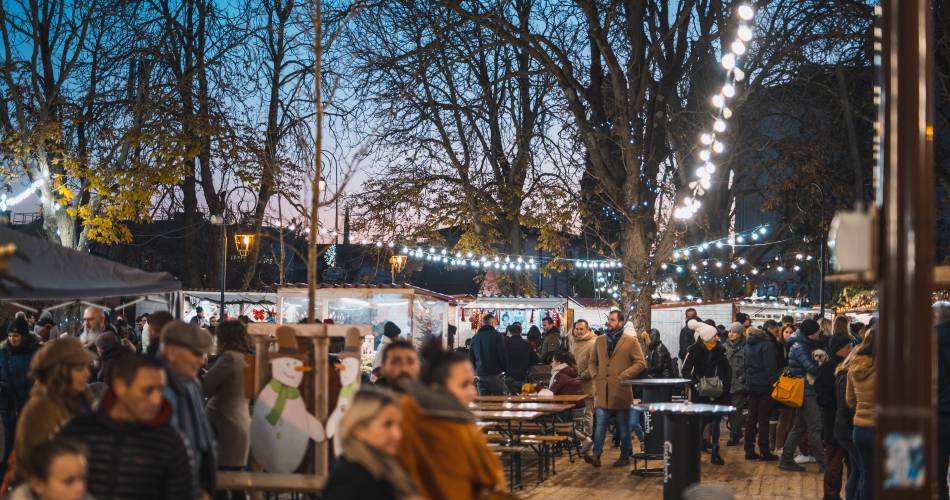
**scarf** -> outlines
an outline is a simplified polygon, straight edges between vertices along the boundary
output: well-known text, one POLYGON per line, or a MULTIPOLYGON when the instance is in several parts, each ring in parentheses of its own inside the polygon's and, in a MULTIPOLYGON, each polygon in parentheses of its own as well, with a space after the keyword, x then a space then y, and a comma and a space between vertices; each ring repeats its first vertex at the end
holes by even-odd
POLYGON ((554 384, 556 376, 563 369, 569 366, 565 363, 559 363, 552 366, 551 378, 549 382, 548 386, 549 390, 554 384))
POLYGON ((606 343, 608 358, 612 356, 614 349, 619 341, 619 340, 623 334, 623 328, 620 329, 607 331, 605 335, 606 339, 606 343))
POLYGON ((266 417, 266 420, 273 425, 276 425, 280 418, 285 407, 287 399, 296 399, 300 398, 300 393, 298 388, 288 386, 272 378, 268 385, 277 393, 277 398, 273 407, 266 417))
POLYGON ((416 492, 415 487, 409 475, 404 473, 400 464, 393 458, 386 455, 373 447, 354 437, 350 436, 344 440, 342 455, 347 461, 361 465, 377 480, 384 480, 392 486, 398 499, 404 500, 420 498, 416 492))
POLYGON ((703 342, 708 351, 712 351, 716 346, 717 342, 715 339, 711 339, 713 340, 703 342))

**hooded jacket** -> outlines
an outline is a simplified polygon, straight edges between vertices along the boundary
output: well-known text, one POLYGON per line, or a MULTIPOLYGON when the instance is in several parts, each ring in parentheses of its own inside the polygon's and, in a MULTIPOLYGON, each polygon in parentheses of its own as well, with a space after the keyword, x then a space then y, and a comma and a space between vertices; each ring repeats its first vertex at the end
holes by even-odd
MULTIPOLYGON (((578 395, 585 394, 577 370, 572 367, 568 366, 556 372, 552 378, 553 382, 548 389, 556 395, 578 395)), ((575 404, 575 408, 584 408, 585 404, 583 400, 575 404)))
POLYGON ((193 499, 197 497, 197 483, 192 473, 191 458, 181 434, 169 425, 171 407, 168 401, 164 401, 160 410, 154 419, 147 423, 118 422, 108 415, 116 403, 116 397, 110 389, 103 397, 98 410, 84 413, 73 418, 61 431, 60 436, 83 443, 89 449, 88 462, 87 492, 98 500, 129 499, 144 500, 177 499, 193 499))
POLYGON ((873 357, 859 354, 852 359, 848 371, 846 391, 846 399, 848 406, 855 409, 853 425, 863 427, 875 427, 874 405, 876 400, 875 387, 875 367, 873 357))
POLYGON ((662 341, 658 330, 652 329, 650 332, 650 342, 646 358, 647 366, 646 375, 651 378, 670 378, 674 377, 674 373, 672 365, 672 359, 670 353, 662 341))
POLYGON ((799 330, 788 338, 789 347, 788 366, 789 376, 805 378, 805 397, 817 395, 813 386, 804 375, 807 373, 817 376, 819 366, 811 357, 812 352, 819 347, 817 342, 809 339, 799 330))
POLYGON ((476 426, 474 416, 453 396, 447 392, 425 388, 415 383, 410 389, 410 394, 404 395, 401 400, 403 438, 396 458, 416 485, 418 493, 425 498, 448 498, 460 500, 473 500, 508 491, 500 460, 488 447, 485 436, 476 426))
POLYGON ((751 329, 745 343, 744 366, 744 378, 749 392, 759 396, 771 393, 773 385, 779 376, 781 368, 778 360, 779 344, 770 338, 770 333, 757 329, 751 329))
POLYGON ((561 347, 561 340, 560 331, 557 327, 553 327, 544 333, 539 355, 543 363, 547 364, 550 363, 553 356, 561 347))
POLYGON ((687 326, 681 328, 679 336, 679 346, 678 357, 682 363, 685 359, 688 349, 692 346, 696 339, 695 332, 687 326))
POLYGON ((470 359, 475 367, 477 376, 495 376, 508 371, 508 355, 504 337, 493 326, 482 326, 473 337, 469 353, 470 359))
POLYGON ((726 353, 726 357, 729 363, 732 374, 730 389, 731 393, 738 393, 747 391, 747 386, 745 380, 745 347, 746 339, 740 335, 739 339, 735 342, 728 340, 722 343, 726 353))
POLYGON ((22 343, 16 347, 11 346, 9 339, 0 343, 0 411, 17 411, 23 408, 29 396, 32 384, 28 376, 30 364, 33 356, 40 346, 33 334, 22 335, 22 343))

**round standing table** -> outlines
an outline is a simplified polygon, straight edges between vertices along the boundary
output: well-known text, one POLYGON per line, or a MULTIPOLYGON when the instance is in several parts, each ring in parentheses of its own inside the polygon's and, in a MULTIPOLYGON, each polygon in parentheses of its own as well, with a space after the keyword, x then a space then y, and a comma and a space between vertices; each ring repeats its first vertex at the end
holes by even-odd
POLYGON ((665 422, 665 435, 663 455, 664 459, 664 500, 681 500, 683 491, 693 484, 700 482, 701 445, 702 421, 705 417, 726 415, 735 411, 735 407, 724 405, 681 403, 655 403, 646 406, 652 414, 663 415, 665 422))
POLYGON ((678 378, 662 378, 658 379, 637 379, 620 381, 622 385, 628 385, 642 388, 641 404, 633 407, 644 412, 644 432, 645 436, 643 452, 633 454, 634 462, 634 469, 632 473, 638 475, 658 475, 663 473, 663 468, 651 468, 646 465, 649 460, 659 460, 663 459, 664 424, 662 419, 653 417, 648 409, 649 404, 671 402, 674 387, 690 383, 690 379, 678 378), (641 468, 638 463, 641 459, 645 464, 641 468))

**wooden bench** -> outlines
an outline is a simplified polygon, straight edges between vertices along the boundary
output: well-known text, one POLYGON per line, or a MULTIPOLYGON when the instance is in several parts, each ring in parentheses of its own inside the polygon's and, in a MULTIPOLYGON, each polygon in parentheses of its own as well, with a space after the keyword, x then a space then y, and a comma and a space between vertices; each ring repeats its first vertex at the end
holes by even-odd
POLYGON ((552 452, 552 448, 561 445, 570 441, 569 436, 557 435, 515 434, 510 436, 496 433, 490 433, 485 435, 489 443, 510 443, 516 446, 523 444, 530 446, 537 454, 540 462, 539 467, 539 483, 547 476, 547 472, 550 468, 551 474, 556 474, 556 463, 552 452))
POLYGON ((523 488, 523 466, 521 458, 523 453, 530 449, 524 446, 501 445, 497 444, 489 444, 489 449, 502 456, 508 455, 509 461, 508 473, 509 477, 509 490, 512 491, 517 488, 523 488))

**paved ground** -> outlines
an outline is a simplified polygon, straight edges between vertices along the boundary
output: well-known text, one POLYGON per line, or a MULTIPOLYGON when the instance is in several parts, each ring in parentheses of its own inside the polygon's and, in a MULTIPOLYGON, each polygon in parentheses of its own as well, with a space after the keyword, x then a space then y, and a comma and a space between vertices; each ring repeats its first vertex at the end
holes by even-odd
MULTIPOLYGON (((607 449, 602 457, 603 467, 596 469, 578 458, 571 464, 566 456, 557 460, 557 473, 540 485, 535 485, 536 469, 533 461, 528 461, 524 472, 526 488, 515 493, 522 499, 585 499, 593 494, 598 498, 662 499, 662 477, 638 477, 630 474, 631 468, 614 468, 609 465, 619 456, 619 449, 607 449)), ((745 461, 742 447, 723 447, 726 466, 710 465, 708 454, 703 454, 702 477, 704 483, 725 483, 740 499, 820 499, 822 495, 822 477, 814 464, 806 465, 807 471, 802 473, 780 471, 775 462, 745 461)))

